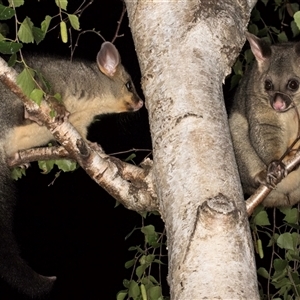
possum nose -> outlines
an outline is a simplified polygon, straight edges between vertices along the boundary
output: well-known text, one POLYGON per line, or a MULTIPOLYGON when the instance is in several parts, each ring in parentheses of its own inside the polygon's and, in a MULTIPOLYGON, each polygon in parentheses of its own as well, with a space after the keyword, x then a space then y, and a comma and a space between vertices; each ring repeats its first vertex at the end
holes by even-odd
POLYGON ((133 111, 136 111, 140 109, 143 105, 143 101, 141 100, 139 100, 133 107, 133 111))
POLYGON ((273 109, 279 112, 284 112, 291 108, 292 101, 290 97, 287 95, 280 93, 276 93, 271 101, 271 106, 272 104, 273 109))

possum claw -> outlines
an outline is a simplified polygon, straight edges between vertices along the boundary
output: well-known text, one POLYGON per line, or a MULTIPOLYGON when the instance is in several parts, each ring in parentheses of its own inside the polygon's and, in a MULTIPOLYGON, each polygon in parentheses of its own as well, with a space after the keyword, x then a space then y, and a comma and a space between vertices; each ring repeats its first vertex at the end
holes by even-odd
POLYGON ((274 189, 279 182, 284 178, 287 176, 287 172, 285 164, 280 161, 276 160, 272 162, 271 162, 268 167, 266 180, 267 186, 273 189, 274 189))
POLYGON ((260 172, 255 176, 254 180, 257 185, 257 187, 261 184, 262 184, 271 189, 275 189, 277 184, 284 178, 287 176, 287 172, 285 164, 280 161, 276 160, 272 162, 268 166, 267 170, 264 170, 260 172))

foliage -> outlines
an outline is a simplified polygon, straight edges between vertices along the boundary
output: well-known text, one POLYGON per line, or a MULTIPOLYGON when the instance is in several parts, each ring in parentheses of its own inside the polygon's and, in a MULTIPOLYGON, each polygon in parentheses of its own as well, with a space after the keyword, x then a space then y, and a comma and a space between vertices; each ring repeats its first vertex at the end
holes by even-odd
POLYGON ((156 231, 153 225, 144 226, 144 217, 142 221, 143 224, 141 228, 134 228, 130 234, 125 238, 129 238, 136 230, 143 234, 144 238, 144 245, 133 246, 129 248, 129 251, 135 251, 134 258, 125 263, 125 268, 128 269, 132 268, 132 271, 130 279, 124 279, 123 284, 126 289, 118 292, 117 296, 117 300, 129 299, 140 300, 158 300, 169 299, 162 295, 161 265, 165 265, 162 260, 165 252, 166 254, 165 232, 160 233, 156 231), (156 270, 160 279, 156 279, 153 275, 156 270))
MULTIPOLYGON (((18 50, 22 47, 22 43, 34 43, 39 44, 45 37, 49 29, 51 21, 58 17, 60 21, 60 34, 62 41, 66 43, 68 40, 68 34, 66 22, 68 21, 73 29, 78 30, 80 29, 79 17, 75 14, 68 14, 67 11, 68 0, 56 0, 55 2, 58 8, 58 13, 56 16, 52 16, 46 15, 44 20, 41 24, 40 27, 36 27, 28 16, 21 22, 17 19, 17 8, 21 7, 24 3, 24 0, 9 0, 9 5, 7 6, 0 4, 0 20, 6 20, 10 19, 14 17, 17 28, 17 35, 15 39, 10 39, 6 37, 8 31, 2 31, 0 34, 0 52, 4 54, 10 54, 15 55, 18 50)), ((56 24, 54 28, 58 25, 56 24)))
POLYGON ((272 224, 270 223, 268 214, 265 209, 261 206, 257 208, 251 218, 251 226, 255 243, 255 248, 260 257, 257 261, 258 266, 262 261, 268 266, 262 266, 258 268, 258 275, 266 279, 266 284, 260 283, 260 293, 262 299, 282 299, 287 300, 296 299, 300 299, 300 257, 299 253, 300 249, 300 236, 299 213, 299 204, 298 207, 291 208, 273 209, 272 224), (268 256, 263 260, 265 251, 268 256), (282 215, 282 220, 279 220, 282 215))

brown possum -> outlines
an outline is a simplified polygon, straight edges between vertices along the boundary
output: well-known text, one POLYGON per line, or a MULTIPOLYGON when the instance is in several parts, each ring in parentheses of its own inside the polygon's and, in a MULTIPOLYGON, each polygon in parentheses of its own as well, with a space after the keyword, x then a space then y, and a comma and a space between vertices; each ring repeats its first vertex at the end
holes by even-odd
MULTIPOLYGON (((136 92, 130 76, 125 70, 120 61, 120 55, 112 43, 104 42, 97 56, 97 64, 79 61, 71 62, 67 60, 43 56, 30 56, 24 59, 28 65, 41 73, 50 84, 53 93, 60 93, 63 102, 69 114, 69 120, 85 139, 87 135, 87 128, 92 122, 95 116, 102 114, 135 111, 141 108, 143 103, 136 92)), ((12 232, 12 217, 15 200, 14 198, 13 185, 10 179, 10 171, 6 163, 7 157, 14 155, 17 151, 47 144, 53 137, 46 127, 41 126, 34 122, 24 119, 24 108, 22 102, 13 93, 0 83, 0 118, 1 122, 0 149, 0 270, 0 276, 12 286, 18 289, 23 293, 33 297, 40 296, 50 291, 56 277, 46 277, 38 274, 28 266, 26 262, 20 257, 19 249, 12 232)))
MULTIPOLYGON (((290 151, 286 157, 281 160, 283 155, 296 139, 299 133, 299 123, 297 111, 300 107, 300 43, 283 43, 270 46, 263 40, 247 32, 247 37, 256 60, 244 76, 235 95, 229 118, 229 123, 237 162, 244 192, 251 195, 261 183, 271 187, 275 186, 278 177, 284 178, 271 192, 262 203, 266 206, 290 206, 300 202, 300 168, 295 170, 285 178, 285 168, 284 163, 294 151, 290 151)), ((295 151, 299 146, 299 142, 292 147, 295 151)))

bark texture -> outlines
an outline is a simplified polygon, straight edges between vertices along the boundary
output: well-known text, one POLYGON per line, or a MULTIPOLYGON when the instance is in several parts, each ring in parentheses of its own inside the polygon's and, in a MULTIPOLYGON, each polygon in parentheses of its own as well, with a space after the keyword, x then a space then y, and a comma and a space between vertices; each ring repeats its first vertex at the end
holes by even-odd
POLYGON ((244 41, 244 33, 254 1, 199 1, 195 0, 177 1, 151 1, 125 0, 127 6, 130 23, 143 76, 142 83, 149 115, 154 151, 153 177, 156 181, 157 193, 160 204, 160 211, 165 222, 168 236, 169 262, 169 281, 172 299, 259 299, 257 288, 256 271, 247 217, 232 147, 227 121, 227 117, 223 100, 222 83, 237 55, 244 41))

